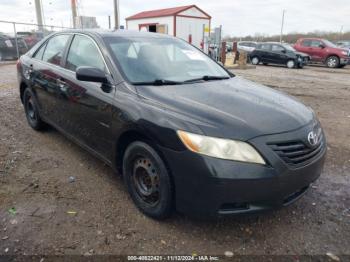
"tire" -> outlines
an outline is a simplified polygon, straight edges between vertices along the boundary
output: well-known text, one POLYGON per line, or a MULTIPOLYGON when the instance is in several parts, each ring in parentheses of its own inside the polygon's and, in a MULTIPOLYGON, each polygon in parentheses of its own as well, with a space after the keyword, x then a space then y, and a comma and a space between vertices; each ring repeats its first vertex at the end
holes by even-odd
POLYGON ((23 95, 23 101, 25 113, 27 120, 28 124, 35 130, 40 131, 38 130, 42 130, 46 127, 46 123, 42 121, 39 114, 37 102, 33 93, 29 88, 26 88, 23 95))
POLYGON ((258 57, 257 56, 253 56, 255 57, 252 57, 251 62, 253 65, 258 65, 260 61, 258 57))
POLYGON ((326 63, 327 67, 331 68, 335 68, 339 67, 340 62, 338 57, 336 56, 331 56, 327 58, 326 63))
POLYGON ((173 188, 170 176, 165 164, 156 151, 149 145, 141 141, 137 141, 130 144, 126 150, 123 159, 123 176, 132 200, 141 212, 150 217, 161 220, 169 217, 173 209, 173 188))
POLYGON ((288 60, 286 64, 287 68, 292 69, 293 67, 294 69, 296 64, 295 61, 291 59, 292 60, 288 60))

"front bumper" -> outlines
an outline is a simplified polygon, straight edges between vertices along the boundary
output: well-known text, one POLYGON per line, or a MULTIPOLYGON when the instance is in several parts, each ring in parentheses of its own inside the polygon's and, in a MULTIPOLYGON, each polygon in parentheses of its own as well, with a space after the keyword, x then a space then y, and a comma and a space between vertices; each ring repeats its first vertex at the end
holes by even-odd
MULTIPOLYGON (((265 157, 269 164, 265 166, 256 164, 247 163, 218 159, 199 155, 189 151, 177 152, 163 148, 163 153, 170 168, 175 184, 175 191, 176 207, 178 211, 191 215, 202 216, 213 216, 234 214, 241 213, 248 213, 277 208, 291 204, 303 195, 307 190, 310 184, 316 180, 320 175, 323 168, 326 152, 326 145, 321 153, 309 163, 304 166, 296 168, 291 168, 278 157, 265 143, 269 140, 291 136, 291 133, 287 133, 273 136, 259 137, 250 141, 262 154, 265 157)), ((304 134, 306 127, 299 130, 294 131, 292 135, 297 135, 304 134)))
POLYGON ((340 58, 340 63, 341 65, 345 65, 350 64, 350 57, 348 58, 340 58))

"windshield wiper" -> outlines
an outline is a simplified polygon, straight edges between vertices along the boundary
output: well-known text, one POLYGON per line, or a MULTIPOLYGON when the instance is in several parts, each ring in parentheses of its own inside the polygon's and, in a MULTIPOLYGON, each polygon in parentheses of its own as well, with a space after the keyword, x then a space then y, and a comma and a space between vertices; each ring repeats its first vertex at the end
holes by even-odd
POLYGON ((189 83, 187 82, 194 82, 202 80, 206 81, 215 80, 222 80, 231 78, 228 76, 212 76, 207 75, 203 76, 199 78, 190 79, 183 82, 189 83))
POLYGON ((176 85, 183 84, 183 82, 169 80, 161 79, 155 79, 157 80, 146 82, 134 82, 133 85, 153 85, 157 86, 166 85, 176 85))

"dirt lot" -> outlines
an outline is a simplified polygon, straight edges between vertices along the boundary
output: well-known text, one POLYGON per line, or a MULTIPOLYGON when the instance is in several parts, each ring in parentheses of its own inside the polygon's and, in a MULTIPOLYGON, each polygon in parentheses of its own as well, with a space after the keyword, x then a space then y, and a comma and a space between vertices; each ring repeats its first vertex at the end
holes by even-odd
POLYGON ((320 118, 328 139, 328 157, 323 174, 306 196, 290 207, 254 216, 227 218, 216 221, 197 221, 178 214, 164 222, 157 222, 146 217, 136 210, 124 187, 121 179, 102 163, 52 129, 42 133, 35 132, 27 125, 21 104, 19 100, 14 65, 0 66, 0 254, 181 254, 204 254, 223 255, 225 251, 231 251, 235 254, 325 254, 329 252, 336 254, 350 254, 350 87, 350 66, 344 69, 331 70, 323 67, 307 67, 302 70, 288 70, 284 68, 260 66, 250 70, 234 70, 236 74, 295 96, 314 109, 320 118), (70 183, 69 176, 75 176, 75 181, 70 183), (15 212, 9 212, 9 208, 15 208, 15 212))

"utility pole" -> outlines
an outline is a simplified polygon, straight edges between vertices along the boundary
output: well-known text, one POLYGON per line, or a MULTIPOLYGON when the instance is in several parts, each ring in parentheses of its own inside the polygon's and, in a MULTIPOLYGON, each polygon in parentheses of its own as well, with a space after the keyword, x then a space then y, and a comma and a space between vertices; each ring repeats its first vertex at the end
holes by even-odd
POLYGON ((283 8, 282 19, 281 27, 280 38, 280 44, 282 41, 283 30, 284 24, 284 18, 286 10, 284 9, 283 8))
POLYGON ((37 19, 37 24, 39 25, 38 27, 39 31, 43 31, 43 18, 42 13, 41 0, 35 0, 36 15, 37 19))
POLYGON ((119 28, 119 0, 113 0, 114 2, 114 10, 115 26, 115 30, 118 30, 119 28))
POLYGON ((343 24, 340 29, 340 35, 339 33, 340 36, 340 40, 342 38, 343 28, 343 24))
POLYGON ((73 18, 72 22, 73 20, 73 28, 76 28, 76 23, 77 11, 76 4, 76 0, 71 0, 72 17, 73 18))

